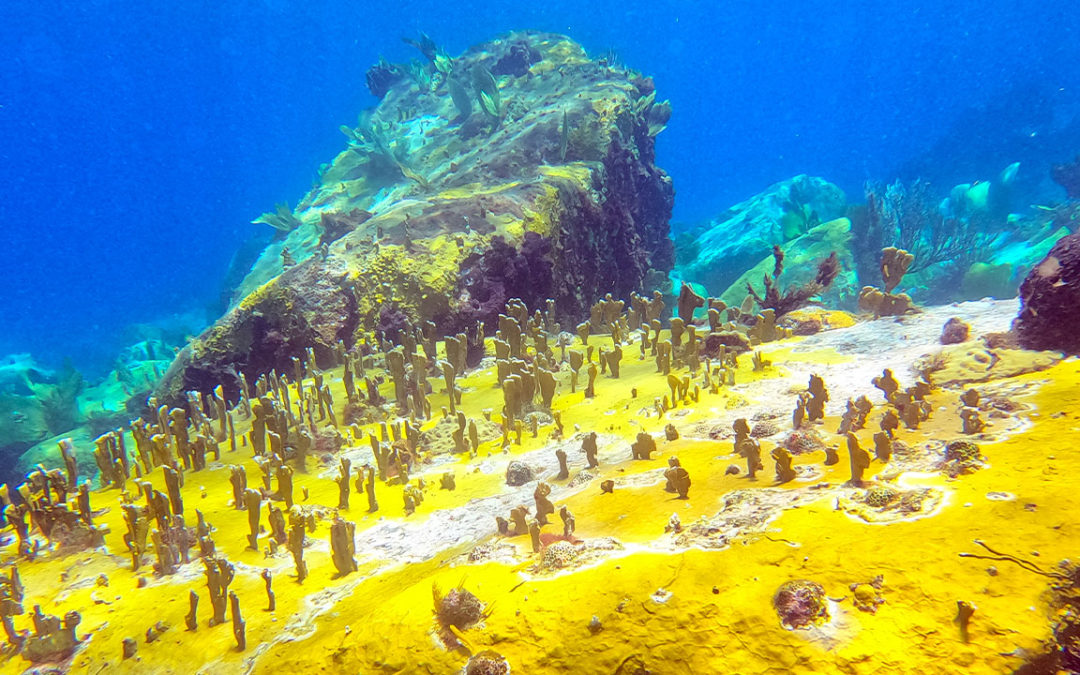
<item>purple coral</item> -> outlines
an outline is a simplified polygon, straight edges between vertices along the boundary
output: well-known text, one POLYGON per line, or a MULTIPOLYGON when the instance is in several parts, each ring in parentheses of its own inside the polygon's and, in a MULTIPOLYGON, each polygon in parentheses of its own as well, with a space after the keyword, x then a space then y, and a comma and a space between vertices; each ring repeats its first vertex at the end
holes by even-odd
POLYGON ((379 316, 376 331, 382 334, 386 339, 396 343, 410 330, 410 323, 406 314, 399 309, 392 305, 387 304, 382 307, 379 316))
POLYGON ((317 431, 314 437, 314 451, 316 455, 320 455, 330 454, 335 455, 340 451, 344 444, 344 439, 338 430, 333 427, 328 425, 317 431))
POLYGON ((542 60, 542 56, 539 51, 532 47, 526 41, 520 41, 511 44, 505 54, 499 58, 495 65, 491 70, 492 74, 496 76, 510 75, 520 77, 528 73, 531 65, 542 60))
POLYGON ((784 626, 788 628, 796 629, 808 627, 816 623, 828 620, 829 616, 823 587, 816 582, 809 580, 795 580, 784 583, 777 591, 773 599, 773 604, 784 626))

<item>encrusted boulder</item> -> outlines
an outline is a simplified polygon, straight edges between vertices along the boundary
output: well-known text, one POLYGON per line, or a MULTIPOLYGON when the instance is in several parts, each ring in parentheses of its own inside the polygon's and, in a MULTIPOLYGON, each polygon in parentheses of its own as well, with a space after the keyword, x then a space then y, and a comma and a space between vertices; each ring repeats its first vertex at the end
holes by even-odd
POLYGON ((43 439, 70 431, 82 420, 77 397, 84 388, 82 376, 69 366, 58 372, 42 368, 29 354, 11 354, 0 359, 0 450, 21 451, 43 439))
POLYGON ((379 77, 382 100, 353 127, 342 127, 349 146, 322 169, 321 180, 292 210, 284 206, 257 220, 280 231, 238 287, 228 312, 180 353, 156 392, 159 400, 175 404, 183 390, 208 391, 221 382, 228 397, 235 397, 238 370, 252 382, 260 373, 288 368, 290 359, 313 347, 319 363, 330 362, 338 339, 351 346, 380 332, 392 339, 401 327, 431 319, 441 334, 455 334, 482 321, 491 328, 508 299, 519 296, 532 309, 553 298, 559 320, 570 326, 587 316, 591 303, 608 292, 621 299, 644 289, 646 279, 663 279, 673 264, 673 251, 667 228, 674 199, 671 179, 655 164, 654 142, 670 115, 670 105, 658 98, 651 79, 621 66, 589 58, 582 47, 564 36, 520 31, 474 47, 453 60, 437 49, 433 62, 400 78, 379 77))
POLYGON ((1020 286, 1021 310, 1013 326, 1022 347, 1035 350, 1057 350, 1072 354, 1080 353, 1080 270, 1080 234, 1071 234, 1060 239, 1041 262, 1033 268, 1020 286))
POLYGON ((944 325, 939 341, 944 345, 958 344, 968 340, 970 333, 970 326, 959 318, 955 317, 951 317, 944 325))

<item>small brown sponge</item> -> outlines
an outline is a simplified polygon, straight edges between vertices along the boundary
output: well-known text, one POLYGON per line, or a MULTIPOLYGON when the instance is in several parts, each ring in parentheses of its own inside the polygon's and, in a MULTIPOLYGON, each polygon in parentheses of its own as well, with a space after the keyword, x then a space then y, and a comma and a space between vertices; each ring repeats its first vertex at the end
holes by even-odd
POLYGON ((785 583, 778 589, 773 599, 773 605, 779 616, 784 627, 791 629, 808 628, 827 621, 829 617, 824 589, 819 583, 809 580, 794 580, 785 583))

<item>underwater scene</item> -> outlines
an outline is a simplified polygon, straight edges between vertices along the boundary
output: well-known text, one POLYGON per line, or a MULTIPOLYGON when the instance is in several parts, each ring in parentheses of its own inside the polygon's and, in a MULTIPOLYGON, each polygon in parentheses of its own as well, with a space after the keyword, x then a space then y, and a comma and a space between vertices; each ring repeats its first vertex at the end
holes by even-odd
POLYGON ((702 674, 707 673, 1080 673, 1080 10, 1071 3, 803 3, 786 2, 305 3, 241 0, 235 3, 11 2, 0 8, 0 219, 5 233, 0 368, 0 673, 702 674))

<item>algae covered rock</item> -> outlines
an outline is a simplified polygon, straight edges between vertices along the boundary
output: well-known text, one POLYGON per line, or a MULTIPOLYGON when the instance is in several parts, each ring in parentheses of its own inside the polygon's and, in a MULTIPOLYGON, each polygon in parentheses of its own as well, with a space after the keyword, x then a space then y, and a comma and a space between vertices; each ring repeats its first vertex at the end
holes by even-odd
MULTIPOLYGON (((719 293, 731 286, 751 266, 769 257, 773 246, 796 239, 822 224, 843 216, 846 209, 846 199, 843 190, 821 178, 801 175, 773 185, 757 195, 732 207, 703 227, 679 236, 681 257, 685 247, 692 255, 680 260, 679 273, 683 278, 703 284, 711 293, 719 293)), ((745 293, 743 292, 730 304, 738 305, 745 293)), ((760 284, 761 275, 757 274, 753 281, 760 284)))
POLYGON ((356 127, 342 127, 348 147, 322 169, 321 180, 286 217, 276 212, 260 222, 289 220, 237 289, 228 312, 180 353, 156 392, 161 401, 175 402, 184 390, 207 390, 223 382, 227 396, 235 396, 238 370, 252 383, 257 375, 288 366, 290 358, 312 347, 319 362, 330 362, 337 340, 353 347, 380 332, 393 339, 401 327, 430 319, 441 334, 454 334, 482 322, 491 327, 508 299, 519 296, 532 310, 551 298, 563 325, 575 325, 605 292, 623 298, 643 289, 646 278, 663 278, 674 260, 667 228, 673 202, 672 180, 655 164, 654 142, 670 114, 670 105, 658 98, 651 79, 617 65, 590 59, 580 45, 560 35, 520 32, 476 46, 454 59, 435 49, 436 60, 423 69, 400 67, 404 77, 390 77, 382 66, 377 82, 383 95, 377 107, 362 114, 356 127), (283 249, 296 264, 286 267, 283 249))

